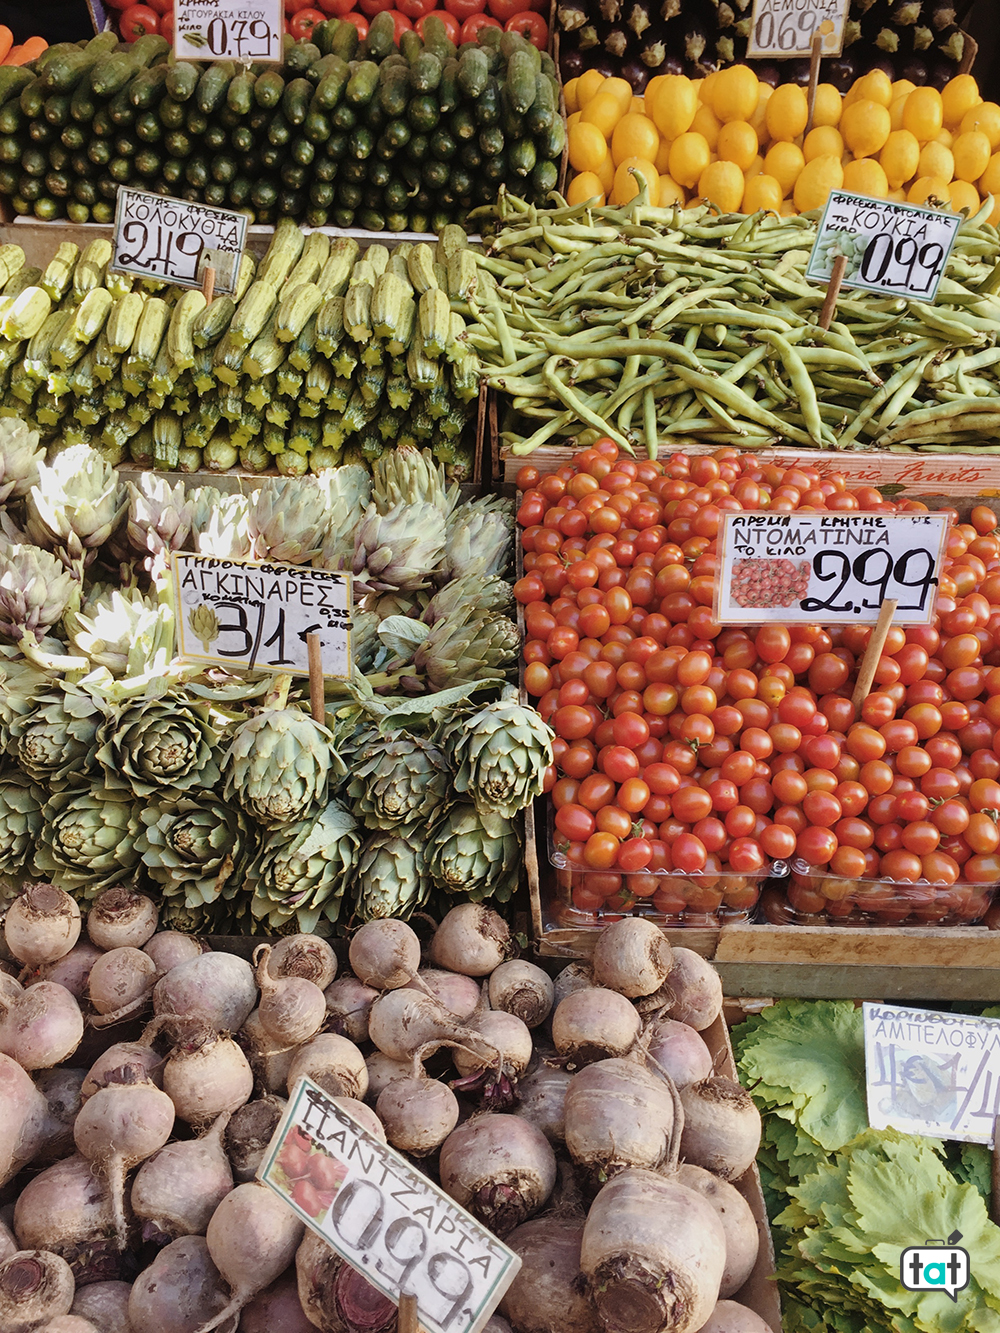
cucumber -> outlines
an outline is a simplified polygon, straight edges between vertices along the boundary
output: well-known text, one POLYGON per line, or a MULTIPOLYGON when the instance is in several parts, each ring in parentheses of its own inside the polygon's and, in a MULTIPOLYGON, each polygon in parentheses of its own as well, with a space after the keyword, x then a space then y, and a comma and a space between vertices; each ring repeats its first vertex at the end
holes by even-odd
POLYGON ((97 166, 104 166, 109 162, 112 154, 110 145, 107 140, 95 139, 88 144, 86 151, 88 160, 97 166))
POLYGON ((56 137, 56 129, 44 120, 31 121, 28 133, 29 137, 34 144, 45 145, 50 144, 56 137))
POLYGON ((387 184, 383 192, 383 199, 386 210, 391 214, 405 211, 408 201, 408 191, 404 182, 395 178, 387 184))
POLYGON ((291 156, 295 163, 302 167, 309 167, 315 159, 315 146, 301 135, 291 140, 290 149, 291 156))
POLYGON ((310 201, 314 206, 328 208, 332 206, 335 198, 335 190, 332 182, 314 181, 309 190, 310 201))
POLYGON ((285 158, 286 154, 286 150, 284 146, 280 147, 269 145, 260 151, 261 166, 268 171, 274 171, 279 169, 285 158))
POLYGON ((282 113, 291 125, 296 126, 300 125, 305 121, 313 94, 313 87, 309 80, 303 77, 299 77, 286 84, 282 98, 281 107, 282 113))
POLYGON ((375 158, 370 158, 368 164, 367 179, 371 185, 383 190, 393 178, 393 169, 388 162, 375 158))
POLYGON ((203 189, 209 180, 209 164, 207 158, 202 153, 188 159, 185 168, 184 176, 188 184, 198 189, 203 189))
POLYGON ((247 153, 252 151, 255 145, 255 136, 248 126, 240 125, 231 131, 230 138, 230 145, 237 153, 247 153))
POLYGON ((46 155, 36 148, 27 148, 21 154, 21 165, 23 169, 30 177, 43 177, 48 169, 48 160, 46 155))
POLYGON ((186 158, 194 151, 194 139, 183 130, 170 131, 164 138, 164 147, 170 156, 177 158, 186 158))
POLYGON ((32 82, 35 76, 29 68, 22 66, 1 66, 0 71, 0 104, 19 98, 20 93, 28 84, 32 82))
POLYGON ((417 31, 405 30, 401 35, 399 42, 400 53, 411 65, 417 59, 424 49, 423 42, 417 31))
POLYGON ((93 133, 99 137, 109 137, 114 131, 114 125, 109 115, 107 106, 102 106, 96 112, 93 117, 91 125, 93 133))
POLYGON ((235 65, 231 62, 217 62, 207 67, 200 77, 195 96, 195 102, 200 112, 206 117, 215 113, 224 103, 230 82, 235 76, 235 65))
POLYGON ((146 111, 138 118, 135 125, 136 136, 145 143, 156 143, 162 140, 164 131, 162 123, 154 111, 146 111))
POLYGON ((410 141, 412 137, 411 125, 404 119, 398 118, 391 121, 382 132, 382 137, 394 152, 405 147, 410 141))
POLYGON ((491 126, 481 130, 478 139, 479 148, 485 158, 494 157, 503 152, 505 140, 502 130, 497 126, 491 126))
POLYGON ((501 111, 500 86, 496 78, 490 76, 482 93, 474 104, 473 111, 477 125, 481 128, 499 124, 501 111))
POLYGON ((64 127, 60 136, 60 144, 71 151, 79 151, 85 149, 89 138, 79 125, 74 123, 64 127))
POLYGON ((302 127, 303 136, 312 144, 321 144, 328 140, 332 131, 328 116, 320 110, 310 110, 302 127))
POLYGON ((410 95, 410 79, 408 66, 393 66, 387 69, 384 64, 380 67, 379 82, 379 105, 390 118, 396 118, 404 114, 410 95))
POLYGON ((282 147, 288 144, 291 138, 291 126, 280 111, 273 117, 267 133, 268 142, 274 147, 282 147))
POLYGON ((561 115, 555 117, 548 131, 539 141, 537 146, 540 156, 544 159, 558 161, 562 156, 566 141, 566 123, 561 115))
POLYGON ((330 118, 331 128, 336 131, 348 131, 354 128, 358 118, 353 107, 345 100, 338 105, 331 113, 330 118))
POLYGON ((127 86, 113 96, 106 108, 108 115, 113 125, 118 127, 131 125, 135 119, 135 109, 132 105, 128 95, 128 90, 127 86))
POLYGON ((324 156, 331 161, 336 162, 345 157, 347 152, 348 137, 347 133, 333 133, 324 146, 324 156))
POLYGON ((106 57, 93 67, 90 74, 90 80, 93 92, 98 98, 111 98, 127 85, 128 81, 139 71, 140 63, 135 59, 134 52, 116 53, 106 57))
POLYGON ((253 90, 254 99, 258 107, 269 110, 276 108, 280 102, 284 91, 285 84, 282 75, 272 69, 257 77, 253 90))
POLYGON ((311 111, 329 111, 334 109, 340 101, 351 75, 351 69, 347 62, 339 57, 332 55, 326 59, 337 62, 330 65, 315 90, 310 107, 311 111))
POLYGON ((481 95, 485 88, 490 72, 486 54, 481 48, 471 45, 465 45, 459 58, 458 77, 458 84, 465 97, 473 101, 481 95))
POLYGON ((185 121, 186 115, 183 103, 177 101, 168 95, 161 102, 157 110, 162 124, 166 130, 183 128, 185 121))
POLYGON ((533 139, 521 139, 510 144, 508 151, 508 160, 513 171, 520 177, 528 177, 536 166, 537 156, 535 145, 533 139))
POLYGON ((282 166, 280 175, 282 184, 290 189, 299 190, 304 188, 308 182, 308 172, 306 168, 292 161, 286 161, 282 166))
POLYGON ((132 157, 115 156, 108 165, 108 173, 117 184, 129 184, 132 174, 132 157))
POLYGON ((438 100, 442 114, 447 114, 451 112, 458 106, 460 98, 460 92, 457 79, 458 69, 458 60, 452 56, 442 63, 442 75, 438 90, 438 100))
POLYGON ((198 66, 188 61, 182 61, 168 68, 166 90, 170 97, 179 102, 186 102, 195 95, 200 76, 200 70, 198 66))
POLYGON ((528 133, 534 136, 541 136, 551 128, 552 120, 559 114, 558 105, 558 90, 553 81, 546 74, 538 74, 536 78, 535 95, 525 121, 528 133))
POLYGON ((337 175, 337 163, 324 156, 317 159, 314 165, 313 175, 314 181, 321 183, 329 183, 335 180, 337 175))
POLYGON ((208 151, 218 152, 229 146, 229 135, 224 127, 218 124, 209 124, 202 138, 202 144, 208 151))
POLYGON ((147 110, 157 105, 166 94, 166 87, 169 70, 166 65, 160 64, 140 71, 128 86, 128 94, 133 107, 142 110, 147 110))
POLYGON ((361 61, 354 65, 344 93, 347 102, 353 107, 365 107, 372 101, 376 91, 378 78, 378 66, 372 61, 361 61))
POLYGON ((537 198, 544 198, 557 188, 559 172, 556 163, 550 160, 544 160, 536 163, 531 175, 530 182, 537 198))
POLYGON ((231 206, 238 209, 248 206, 251 201, 253 183, 247 176, 238 176, 230 184, 228 190, 228 201, 231 206))
POLYGON ((199 110, 193 100, 186 113, 185 122, 186 129, 193 135, 199 137, 203 135, 208 127, 208 117, 199 110))
POLYGON ((390 13, 386 10, 374 16, 370 24, 367 36, 364 41, 363 46, 366 58, 378 62, 388 56, 395 46, 395 25, 390 13))
POLYGON ((1 136, 0 141, 0 163, 7 164, 17 164, 20 160, 22 148, 20 139, 14 136, 1 136))
POLYGON ((25 128, 27 123, 27 118, 21 110, 18 102, 14 100, 7 103, 0 109, 0 133, 7 134, 16 134, 25 128))
POLYGON ((19 99, 19 104, 26 117, 35 118, 42 114, 47 95, 43 80, 40 76, 36 76, 31 82, 22 89, 19 99))
POLYGON ((442 76, 442 62, 433 52, 426 50, 413 62, 410 71, 410 75, 412 86, 417 93, 430 93, 436 91, 440 84, 442 76))
POLYGON ((97 104, 93 93, 92 84, 93 68, 83 76, 71 96, 70 109, 71 119, 80 124, 88 124, 92 119, 97 109, 97 104))
POLYGON ((341 20, 338 24, 330 44, 330 53, 338 55, 344 62, 349 62, 354 58, 359 46, 360 41, 358 30, 353 23, 341 20))
POLYGON ((449 37, 443 21, 433 13, 428 16, 424 25, 423 37, 424 49, 432 52, 442 61, 457 55, 457 49, 449 37))
POLYGON ((447 184, 449 177, 449 170, 448 165, 435 159, 429 158, 423 164, 421 172, 422 181, 427 188, 433 190, 440 190, 447 184))
POLYGON ((248 70, 242 69, 230 83, 226 93, 226 106, 241 118, 249 115, 254 103, 253 93, 255 80, 254 75, 248 70))
MULTIPOLYGON (((526 50, 515 50, 508 60, 506 75, 503 87, 503 95, 514 112, 520 116, 525 115, 532 105, 536 94, 536 65, 526 50)), ((505 37, 514 36, 517 34, 507 33, 505 37)))
POLYGON ((411 138, 406 156, 414 162, 422 162, 429 154, 429 140, 427 135, 421 133, 415 135, 411 138))
POLYGON ((436 128, 440 120, 440 111, 437 103, 433 97, 424 95, 411 99, 407 109, 407 119, 412 128, 419 133, 430 133, 436 128))
POLYGON ((452 136, 444 129, 439 127, 430 137, 430 151, 432 156, 442 161, 450 161, 457 153, 458 145, 452 136))
POLYGON ((454 138, 460 142, 468 142, 474 140, 478 133, 478 129, 475 118, 470 110, 466 108, 461 108, 452 114, 449 120, 449 129, 454 138))
POLYGON ((285 67, 296 75, 305 74, 308 69, 321 58, 322 54, 317 46, 311 42, 293 40, 284 48, 284 61, 285 67))

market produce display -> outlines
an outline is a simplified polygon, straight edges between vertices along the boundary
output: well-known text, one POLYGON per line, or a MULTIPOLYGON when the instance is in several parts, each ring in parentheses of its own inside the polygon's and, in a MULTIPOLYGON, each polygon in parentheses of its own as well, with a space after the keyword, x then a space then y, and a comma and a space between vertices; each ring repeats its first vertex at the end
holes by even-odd
MULTIPOLYGON (((640 93, 652 75, 659 73, 705 78, 720 68, 745 60, 752 19, 752 0, 620 0, 557 0, 556 11, 562 76, 565 82, 589 69, 624 78, 640 93)), ((844 32, 843 56, 822 60, 821 76, 843 92, 857 76, 876 69, 894 77, 941 88, 958 73, 966 54, 966 38, 956 22, 971 8, 971 0, 851 0, 844 32)), ((771 84, 808 84, 810 60, 751 61, 759 77, 771 84)))
MULTIPOLYGON (((7 886, 29 874, 43 875, 85 900, 126 875, 156 887, 164 922, 189 931, 331 930, 335 922, 411 913, 434 893, 507 901, 521 870, 517 814, 538 793, 551 753, 551 731, 505 687, 519 649, 507 572, 513 525, 510 502, 491 497, 462 503, 428 455, 404 447, 380 459, 373 473, 348 465, 311 480, 267 480, 251 496, 221 495, 209 486, 190 491, 148 473, 125 485, 96 452, 72 447, 45 465, 35 437, 9 421, 0 423, 4 500, 0 546, 0 631, 10 644, 2 651, 0 709, 6 766, 0 780, 0 863, 7 886), (225 559, 255 559, 354 571, 353 677, 340 688, 331 682, 325 726, 312 720, 303 683, 284 676, 243 679, 174 662, 174 616, 163 570, 168 552, 182 548, 225 559)), ((191 627, 208 645, 220 635, 219 618, 200 606, 191 627)))
POLYGON ((829 332, 817 324, 826 289, 803 278, 816 233, 816 221, 805 217, 718 216, 714 209, 652 209, 643 189, 625 207, 534 209, 514 199, 502 199, 502 226, 478 258, 481 284, 474 303, 457 304, 471 324, 466 336, 488 370, 488 383, 510 399, 513 410, 502 437, 517 456, 592 427, 629 453, 641 441, 652 458, 660 445, 688 438, 718 445, 752 448, 785 442, 828 449, 875 448, 959 451, 989 445, 1000 422, 998 323, 1000 234, 986 219, 986 207, 961 225, 934 304, 857 291, 842 293, 829 332))
POLYGON ((148 33, 118 52, 114 33, 102 33, 81 47, 63 43, 0 81, 0 192, 20 215, 110 223, 119 184, 126 184, 189 200, 250 211, 259 224, 299 216, 310 226, 428 232, 463 220, 472 207, 494 200, 501 187, 541 202, 556 187, 565 135, 552 59, 516 32, 484 28, 478 41, 456 48, 439 20, 428 19, 423 38, 408 30, 397 37, 388 11, 375 17, 365 38, 345 19, 316 25, 310 41, 287 39, 282 66, 170 63, 168 42, 148 33))
MULTIPOLYGON (((568 202, 626 203, 638 190, 628 168, 641 169, 654 205, 711 202, 719 211, 753 213, 763 208, 788 216, 824 207, 831 191, 840 188, 866 197, 918 204, 938 204, 975 216, 985 198, 1000 193, 1000 105, 984 102, 971 75, 958 76, 941 91, 904 80, 893 83, 880 68, 857 80, 844 98, 831 83, 819 85, 811 125, 806 90, 790 83, 774 90, 743 65, 720 71, 699 82, 680 76, 659 76, 650 81, 643 98, 635 99, 625 79, 606 79, 592 69, 565 86, 570 163, 578 173, 567 190, 568 202)), ((994 204, 989 221, 1000 221, 1000 205, 994 204)))
POLYGON ((479 389, 479 360, 464 340, 465 325, 448 296, 472 298, 478 275, 462 227, 447 227, 436 244, 360 247, 355 240, 304 232, 290 219, 282 219, 259 266, 245 253, 234 298, 222 297, 207 306, 202 292, 109 272, 111 242, 97 239, 84 249, 64 241, 43 271, 25 266, 21 247, 8 244, 0 252, 6 283, 0 296, 1 415, 24 420, 49 443, 93 445, 111 463, 128 460, 160 470, 263 471, 274 465, 286 477, 327 469, 343 461, 371 465, 393 446, 427 443, 455 481, 472 478, 473 446, 467 431, 479 389))
POLYGON ((889 631, 868 697, 856 714, 852 697, 871 627, 768 623, 758 629, 722 628, 712 621, 719 524, 726 511, 911 513, 927 510, 918 500, 889 501, 874 487, 848 488, 842 476, 823 477, 806 467, 784 469, 735 452, 635 463, 605 436, 547 477, 528 464, 519 475, 524 575, 513 587, 525 621, 523 685, 555 732, 554 763, 545 780, 566 901, 553 909, 557 919, 592 925, 604 914, 639 909, 696 923, 749 912, 772 859, 792 864, 786 899, 799 918, 878 922, 971 922, 984 916, 1000 876, 1000 706, 1000 540, 994 510, 978 505, 964 524, 954 512, 931 625, 889 631))
MULTIPOLYGON (((757 1224, 740 1188, 760 1139, 760 1116, 739 1084, 714 1072, 702 1031, 718 1025, 722 988, 711 966, 643 922, 623 922, 607 933, 591 971, 573 965, 553 981, 538 966, 514 959, 510 932, 497 914, 468 904, 450 912, 425 946, 401 920, 371 922, 352 938, 347 971, 324 940, 302 934, 256 950, 251 963, 158 927, 152 902, 118 887, 100 897, 82 922, 77 904, 49 884, 36 884, 9 908, 5 924, 6 962, 0 974, 0 1106, 7 1129, 0 1160, 0 1311, 5 1333, 34 1333, 70 1311, 84 1321, 72 1333, 151 1329, 182 1333, 239 1326, 243 1333, 361 1333, 395 1328, 396 1308, 304 1226, 288 1206, 254 1177, 290 1092, 305 1073, 376 1137, 388 1142, 522 1256, 525 1264, 505 1295, 490 1333, 608 1333, 641 1300, 637 1333, 695 1333, 717 1317, 740 1315, 745 1333, 770 1333, 761 1317, 735 1301, 758 1260, 757 1224), (133 1014, 153 1016, 147 1027, 108 1028, 127 993, 133 1014), (623 1042, 611 1018, 620 1011, 632 1020, 623 1042)), ((300 1130, 278 1157, 282 1183, 307 1214, 323 1217, 336 1185, 310 1137, 300 1130)))
POLYGON ((758 1160, 773 1225, 786 1326, 818 1333, 852 1333, 863 1328, 874 1333, 938 1333, 943 1326, 965 1333, 991 1326, 1000 1312, 1000 1229, 989 1219, 990 1159, 985 1147, 868 1128, 865 1098, 865 1062, 862 1011, 849 1002, 782 1000, 740 1024, 732 1031, 739 1071, 763 1115, 763 1138, 758 1160), (954 1295, 906 1290, 900 1282, 900 1252, 923 1241, 929 1236, 947 1237, 960 1230, 962 1246, 974 1256, 969 1285, 954 1295))

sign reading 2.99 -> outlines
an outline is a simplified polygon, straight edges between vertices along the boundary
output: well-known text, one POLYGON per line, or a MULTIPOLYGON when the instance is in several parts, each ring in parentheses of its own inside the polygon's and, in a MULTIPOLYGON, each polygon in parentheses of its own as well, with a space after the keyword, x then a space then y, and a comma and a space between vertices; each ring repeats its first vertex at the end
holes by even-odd
POLYGON ((899 600, 893 623, 902 626, 928 624, 933 614, 935 592, 945 549, 948 520, 945 514, 791 513, 726 513, 720 532, 720 569, 712 618, 719 624, 759 624, 778 619, 783 623, 875 623, 884 600, 899 600))

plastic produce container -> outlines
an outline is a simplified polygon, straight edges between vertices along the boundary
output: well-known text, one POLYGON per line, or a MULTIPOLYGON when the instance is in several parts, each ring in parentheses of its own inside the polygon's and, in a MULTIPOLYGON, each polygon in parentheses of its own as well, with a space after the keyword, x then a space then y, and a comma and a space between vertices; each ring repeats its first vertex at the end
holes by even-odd
POLYGON ((886 879, 846 879, 798 860, 790 863, 788 876, 781 886, 790 922, 815 925, 928 926, 973 925, 984 918, 996 894, 997 884, 974 884, 958 882, 951 885, 932 884, 927 881, 897 882, 886 879))

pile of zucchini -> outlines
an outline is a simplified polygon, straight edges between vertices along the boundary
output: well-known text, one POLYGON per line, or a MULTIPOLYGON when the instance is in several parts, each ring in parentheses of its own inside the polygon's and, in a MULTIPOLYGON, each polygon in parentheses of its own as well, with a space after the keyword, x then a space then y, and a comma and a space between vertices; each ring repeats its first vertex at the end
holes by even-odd
POLYGON ((432 232, 463 221, 470 209, 494 201, 500 189, 537 203, 556 187, 565 136, 553 61, 517 34, 484 28, 479 43, 454 47, 440 20, 428 20, 424 40, 410 30, 396 47, 393 22, 386 12, 375 17, 364 41, 350 21, 332 20, 316 25, 311 42, 286 39, 282 66, 175 63, 165 39, 150 34, 123 48, 109 32, 82 44, 58 43, 29 66, 0 69, 0 189, 20 215, 109 223, 120 183, 211 205, 248 211, 259 224, 290 216, 315 226, 432 232))
POLYGON ((353 238, 303 233, 296 221, 283 218, 260 265, 244 254, 235 294, 206 303, 202 292, 109 272, 111 243, 95 239, 82 253, 73 242, 62 243, 44 271, 26 266, 24 252, 14 244, 0 248, 0 414, 25 419, 50 445, 90 444, 112 463, 130 460, 162 470, 226 470, 237 465, 258 473, 274 467, 293 477, 345 462, 372 463, 386 449, 404 443, 429 447, 455 481, 470 475, 472 448, 466 430, 478 392, 480 365, 465 338, 465 321, 452 307, 474 307, 478 268, 461 226, 446 225, 436 244, 371 245, 363 252, 353 238))

